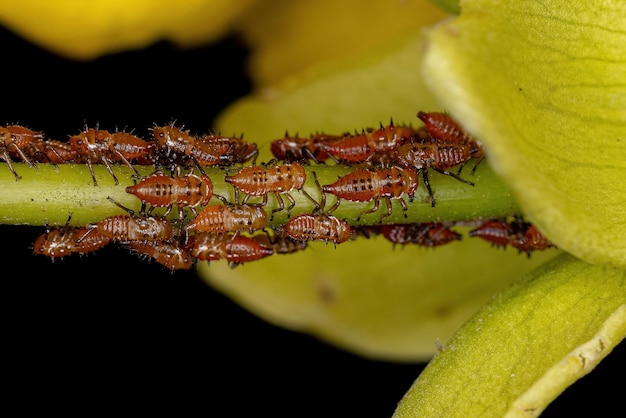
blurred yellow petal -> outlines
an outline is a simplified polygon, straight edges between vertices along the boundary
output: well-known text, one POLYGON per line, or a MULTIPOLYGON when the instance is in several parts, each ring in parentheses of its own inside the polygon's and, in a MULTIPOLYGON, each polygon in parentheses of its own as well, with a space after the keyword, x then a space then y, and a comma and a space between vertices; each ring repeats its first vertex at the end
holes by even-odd
POLYGON ((554 1, 544 4, 528 1, 504 2, 483 0, 463 2, 461 16, 438 27, 430 34, 430 42, 425 61, 425 79, 445 108, 461 121, 464 126, 486 144, 489 158, 494 168, 512 188, 520 205, 531 220, 559 247, 591 263, 603 263, 626 268, 626 24, 623 1, 587 2, 554 1))
MULTIPOLYGON (((424 361, 435 352, 437 339, 445 340, 492 295, 534 267, 557 254, 551 251, 534 255, 530 260, 514 251, 497 251, 484 242, 469 238, 435 249, 426 249, 413 246, 393 249, 391 243, 380 237, 339 244, 335 250, 332 244, 314 243, 304 252, 287 255, 276 255, 231 269, 224 263, 201 264, 200 274, 203 279, 258 315, 278 325, 313 334, 328 342, 368 357, 399 361, 424 361)), ((286 130, 305 136, 321 130, 331 133, 339 133, 387 123, 391 116, 397 124, 417 123, 417 110, 434 110, 439 107, 421 81, 417 71, 421 64, 423 40, 417 29, 409 36, 400 36, 357 57, 322 66, 285 80, 280 85, 236 102, 217 119, 216 128, 222 132, 244 132, 248 139, 258 143, 261 151, 260 161, 270 160, 269 141, 281 138, 286 130)))
POLYGON ((496 297, 477 312, 445 345, 424 370, 398 405, 394 417, 528 417, 536 417, 566 388, 581 377, 587 374, 626 337, 626 272, 607 266, 594 266, 565 254, 541 267, 496 297))
POLYGON ((335 249, 332 244, 313 243, 304 251, 295 254, 277 255, 232 269, 222 262, 201 263, 199 274, 208 283, 259 316, 279 326, 311 334, 348 351, 377 360, 400 361, 426 361, 436 352, 437 341, 445 341, 481 306, 493 295, 528 271, 555 256, 555 252, 536 254, 529 260, 513 251, 499 251, 478 240, 468 239, 434 249, 411 246, 394 248, 382 237, 340 244, 335 249))
POLYGON ((13 30, 30 41, 61 55, 75 59, 90 59, 106 54, 132 49, 140 49, 156 41, 169 40, 184 46, 194 46, 221 38, 231 31, 235 21, 242 12, 253 4, 256 0, 185 0, 181 1, 163 0, 52 0, 48 1, 30 0, 5 0, 0 3, 0 23, 13 30))
POLYGON ((445 12, 427 0, 388 1, 380 0, 345 0, 341 1, 325 0, 275 0, 271 2, 259 2, 246 13, 245 18, 240 26, 241 32, 252 49, 250 59, 250 73, 256 85, 263 86, 272 85, 288 75, 299 72, 316 63, 326 62, 349 55, 361 53, 376 44, 404 32, 433 24, 447 16, 445 12))

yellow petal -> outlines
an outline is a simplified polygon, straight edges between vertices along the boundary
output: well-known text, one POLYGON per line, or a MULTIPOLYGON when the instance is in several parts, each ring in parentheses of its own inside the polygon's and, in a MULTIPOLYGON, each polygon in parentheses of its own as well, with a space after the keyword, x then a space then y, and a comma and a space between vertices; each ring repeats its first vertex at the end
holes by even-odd
POLYGON ((572 3, 562 0, 539 5, 529 1, 504 2, 492 1, 463 2, 461 16, 438 27, 431 34, 424 70, 426 81, 446 109, 461 121, 466 128, 485 143, 491 163, 512 188, 520 205, 532 221, 560 248, 592 263, 605 263, 626 268, 626 68, 626 23, 622 1, 572 3))
POLYGON ((349 55, 361 53, 374 45, 399 34, 413 29, 431 25, 445 17, 447 13, 426 0, 395 1, 367 0, 345 0, 341 1, 325 0, 281 0, 270 2, 259 2, 247 12, 245 19, 239 27, 245 39, 251 47, 250 72, 255 84, 259 86, 272 85, 288 75, 299 72, 316 63, 327 62, 349 55))
POLYGON ((235 19, 256 0, 229 1, 225 0, 186 0, 182 1, 162 0, 52 0, 48 1, 28 0, 7 0, 0 2, 0 22, 31 41, 58 54, 75 59, 91 59, 104 54, 122 51, 129 49, 140 49, 154 42, 162 40, 170 40, 185 46, 194 46, 218 39, 231 31, 235 19))
POLYGON ((473 316, 446 344, 424 370, 401 401, 394 415, 395 418, 425 416, 466 417, 536 417, 569 385, 592 370, 626 335, 626 272, 609 266, 594 266, 565 254, 543 266, 496 297, 473 316))
MULTIPOLYGON (((444 340, 494 293, 556 253, 550 252, 534 255, 531 260, 512 251, 497 251, 487 244, 467 237, 462 241, 432 250, 410 246, 395 249, 383 238, 361 239, 336 246, 313 243, 309 249, 297 254, 277 255, 230 269, 225 263, 215 262, 201 265, 200 274, 206 281, 258 315, 278 325, 310 333, 345 349, 373 358, 406 361, 426 360, 435 352, 437 339, 444 340)), ((271 140, 281 138, 286 130, 305 136, 321 130, 331 133, 339 133, 386 123, 392 116, 395 123, 416 123, 418 109, 435 110, 438 106, 422 83, 415 69, 421 66, 422 39, 418 30, 410 36, 399 37, 355 59, 349 59, 337 65, 317 67, 318 73, 309 72, 287 80, 271 90, 238 101, 217 119, 217 129, 222 132, 244 132, 247 139, 258 143, 262 153, 258 161, 267 161, 271 156, 268 145, 271 140)))

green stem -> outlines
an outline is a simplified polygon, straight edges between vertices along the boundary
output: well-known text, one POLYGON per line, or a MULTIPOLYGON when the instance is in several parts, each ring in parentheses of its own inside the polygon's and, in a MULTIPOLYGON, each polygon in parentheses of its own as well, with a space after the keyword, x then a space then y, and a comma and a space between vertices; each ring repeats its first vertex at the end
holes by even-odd
MULTIPOLYGON (((125 187, 134 184, 133 172, 127 167, 121 166, 112 167, 120 183, 116 185, 104 165, 94 165, 98 186, 94 185, 87 165, 62 165, 57 168, 49 164, 40 164, 36 170, 21 163, 15 163, 15 169, 23 177, 18 182, 7 167, 0 167, 0 224, 21 225, 64 225, 71 211, 73 226, 92 223, 124 211, 109 201, 108 197, 135 211, 141 210, 141 202, 134 196, 125 191, 125 187)), ((461 176, 475 183, 473 187, 448 176, 431 171, 429 177, 437 202, 433 208, 425 186, 421 183, 412 203, 405 197, 408 208, 405 219, 400 204, 394 200, 392 215, 383 219, 384 223, 407 222, 462 221, 483 218, 503 217, 519 211, 509 189, 484 161, 473 176, 468 171, 461 176)), ((312 175, 314 170, 321 185, 330 184, 353 168, 330 164, 306 166, 307 180, 304 190, 319 203, 321 195, 312 175)), ((372 207, 373 202, 362 203, 343 201, 333 214, 353 225, 357 224, 356 219, 360 213, 372 207)), ((214 183, 214 192, 234 202, 234 188, 223 180, 228 170, 210 167, 205 170, 214 183)), ((291 192, 297 204, 291 212, 291 216, 303 212, 311 212, 315 206, 300 192, 291 192)), ((387 207, 382 201, 378 212, 362 216, 358 224, 375 224, 379 222, 387 207)), ((287 210, 276 212, 271 226, 280 225, 287 220, 287 210)), ((155 170, 150 166, 136 166, 141 175, 148 175, 155 170)), ((278 206, 274 197, 269 197, 266 209, 268 213, 278 206)), ((326 194, 326 210, 335 203, 335 196, 326 194)), ((260 202, 261 198, 249 198, 248 203, 260 202)), ((290 201, 283 199, 286 207, 290 201)), ((215 203, 221 202, 215 197, 215 203)), ((174 210, 173 217, 177 216, 174 210)))

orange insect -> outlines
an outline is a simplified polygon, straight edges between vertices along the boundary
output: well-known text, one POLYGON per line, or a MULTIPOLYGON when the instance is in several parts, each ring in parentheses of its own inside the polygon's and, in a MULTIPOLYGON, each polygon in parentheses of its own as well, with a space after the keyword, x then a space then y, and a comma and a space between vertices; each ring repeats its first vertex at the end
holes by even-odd
POLYGON ((462 143, 467 144, 472 143, 476 143, 476 139, 464 130, 457 121, 452 118, 448 113, 442 112, 425 112, 421 111, 416 115, 424 124, 430 136, 436 140, 441 142, 462 143))
POLYGON ((362 215, 375 212, 379 209, 380 199, 385 200, 387 211, 381 218, 390 216, 392 212, 392 206, 391 199, 397 199, 402 206, 405 219, 408 208, 403 198, 406 194, 411 202, 418 187, 418 173, 412 168, 393 167, 389 169, 374 170, 362 169, 355 170, 341 177, 334 183, 322 186, 322 191, 337 196, 337 201, 329 211, 329 215, 338 208, 342 199, 359 202, 366 202, 374 200, 374 206, 369 210, 361 212, 357 218, 357 222, 362 215))
POLYGON ((321 150, 327 153, 338 162, 344 162, 351 163, 364 162, 372 160, 386 161, 388 155, 399 146, 405 143, 415 141, 425 135, 421 132, 416 130, 411 127, 401 126, 395 126, 391 120, 391 124, 386 126, 381 125, 379 129, 375 130, 370 128, 362 131, 360 134, 349 135, 349 134, 334 140, 321 142, 318 146, 321 150))
POLYGON ((384 237, 395 245, 416 244, 420 246, 431 247, 440 246, 458 240, 462 240, 462 235, 450 229, 452 223, 432 222, 425 223, 397 224, 380 225, 380 232, 384 237))
POLYGON ((234 174, 225 176, 225 181, 233 185, 237 191, 241 191, 246 194, 242 202, 245 204, 250 196, 263 196, 262 205, 266 205, 268 200, 268 194, 273 194, 277 200, 278 208, 273 209, 270 216, 271 221, 275 213, 284 209, 285 205, 281 196, 285 196, 289 200, 290 204, 287 208, 287 217, 290 217, 291 210, 296 204, 295 199, 288 193, 294 190, 298 190, 306 196, 307 194, 303 189, 306 179, 306 172, 303 166, 298 163, 292 163, 267 167, 261 166, 250 166, 242 168, 234 174))
POLYGON ((192 173, 185 175, 166 175, 161 172, 156 172, 148 176, 144 177, 135 185, 126 187, 126 192, 135 195, 143 202, 151 206, 147 213, 149 216, 155 207, 167 207, 166 211, 162 216, 167 217, 174 206, 190 208, 196 216, 195 207, 208 205, 213 195, 213 183, 210 177, 204 173, 199 176, 192 173))
POLYGON ((86 227, 70 227, 69 225, 72 214, 70 213, 67 221, 64 227, 56 229, 50 229, 46 222, 46 231, 37 238, 33 245, 33 253, 43 255, 50 257, 53 262, 55 258, 62 258, 70 254, 75 253, 82 255, 92 252, 104 247, 111 242, 111 238, 102 235, 97 232, 92 232, 86 227))
POLYGON ((124 132, 119 132, 111 133, 105 130, 89 128, 79 134, 70 137, 70 144, 75 151, 85 160, 89 168, 95 186, 97 186, 97 181, 93 169, 92 164, 99 163, 103 163, 118 186, 119 182, 112 169, 110 164, 120 162, 124 164, 134 171, 135 175, 139 177, 140 175, 130 161, 139 158, 144 158, 145 154, 151 152, 151 148, 147 142, 137 136, 124 132))
POLYGON ((321 200, 319 204, 307 194, 307 198, 316 206, 312 213, 302 213, 289 220, 286 224, 275 229, 278 236, 287 236, 293 240, 305 242, 313 240, 327 242, 332 241, 336 248, 336 244, 346 242, 354 236, 351 227, 345 220, 341 220, 330 214, 324 213, 326 197, 318 180, 315 172, 313 172, 316 185, 320 189, 321 195, 321 200))
POLYGON ((5 127, 0 127, 0 157, 5 161, 16 180, 20 180, 22 177, 18 175, 13 166, 13 159, 18 159, 26 163, 32 168, 36 168, 36 164, 30 160, 24 151, 30 143, 43 139, 43 135, 39 132, 34 131, 19 125, 10 125, 5 127))
POLYGON ((68 143, 56 140, 47 140, 43 141, 35 141, 27 145, 27 153, 36 161, 42 163, 50 163, 56 165, 70 163, 83 163, 85 161, 73 147, 68 143))
POLYGON ((197 233, 189 236, 185 249, 194 257, 199 260, 208 261, 226 259, 233 267, 242 263, 258 260, 274 254, 273 248, 251 237, 242 235, 203 233, 197 233))
POLYGON ((80 240, 92 233, 96 230, 101 235, 112 239, 119 242, 134 241, 167 241, 174 238, 173 228, 171 223, 166 217, 155 217, 141 214, 137 214, 132 210, 123 206, 109 197, 108 199, 119 207, 130 213, 128 215, 124 214, 110 216, 96 223, 88 226, 88 232, 80 240))
POLYGON ((340 138, 340 136, 336 136, 323 134, 317 134, 307 138, 297 136, 293 137, 286 132, 284 138, 275 140, 271 142, 270 147, 272 153, 275 158, 282 161, 291 162, 299 162, 311 160, 317 163, 323 162, 329 158, 329 154, 322 150, 324 144, 340 138))
POLYGON ((194 259, 189 253, 178 245, 176 241, 129 241, 124 243, 124 246, 134 252, 153 259, 171 271, 172 273, 177 270, 189 270, 193 265, 194 259))
POLYGON ((214 204, 206 207, 202 209, 195 219, 189 222, 186 227, 187 231, 193 231, 210 232, 214 234, 223 234, 229 232, 252 231, 265 228, 268 224, 268 219, 267 214, 263 207, 259 205, 241 204, 228 205, 214 204))
POLYGON ((170 125, 153 127, 152 134, 157 144, 157 161, 164 159, 172 166, 178 164, 188 166, 191 162, 199 167, 210 166, 227 166, 253 158, 259 153, 255 144, 246 142, 239 138, 230 138, 217 135, 205 135, 201 137, 192 134, 188 131, 175 127, 172 122, 170 125))
POLYGON ((447 170, 449 168, 461 165, 461 167, 471 159, 476 158, 482 159, 482 150, 466 144, 458 143, 439 143, 433 142, 419 143, 402 144, 394 153, 393 160, 401 167, 418 170, 422 173, 422 177, 431 198, 431 206, 435 207, 435 200, 428 176, 428 169, 431 168, 440 173, 454 178, 469 185, 474 186, 474 183, 470 182, 447 170))
POLYGON ((499 247, 505 247, 509 245, 517 249, 519 253, 525 252, 529 258, 532 251, 543 250, 556 247, 533 225, 523 221, 520 217, 515 217, 514 221, 508 222, 504 219, 488 220, 478 227, 472 230, 467 234, 471 237, 479 237, 499 247))

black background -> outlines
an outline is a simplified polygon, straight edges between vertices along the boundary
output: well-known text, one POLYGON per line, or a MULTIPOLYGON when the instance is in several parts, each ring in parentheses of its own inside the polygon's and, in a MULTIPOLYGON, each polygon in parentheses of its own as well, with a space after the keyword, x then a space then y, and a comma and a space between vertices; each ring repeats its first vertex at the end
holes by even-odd
MULTIPOLYGON (((71 257, 52 263, 46 257, 35 257, 29 248, 43 227, 1 226, 3 323, 4 379, 11 389, 4 394, 26 410, 40 406, 52 411, 150 411, 172 406, 180 412, 190 407, 207 414, 229 410, 228 415, 266 414, 272 416, 391 416, 397 404, 425 364, 399 364, 363 359, 306 335, 278 328, 254 316, 202 282, 193 272, 170 273, 154 263, 149 264, 113 246, 86 257, 71 257)), ((182 50, 163 42, 144 50, 121 53, 88 62, 78 62, 57 57, 0 28, 0 52, 2 58, 1 124, 18 123, 43 132, 50 138, 63 139, 80 131, 85 123, 106 129, 133 128, 142 136, 153 123, 166 123, 175 118, 195 132, 208 132, 217 112, 252 89, 245 73, 246 47, 234 37, 194 50, 182 50)), ((626 351, 623 343, 595 371, 568 389, 542 416, 551 417, 588 412, 596 416, 623 416, 623 374, 626 351), (622 382, 619 389, 611 389, 610 383, 622 382)))

